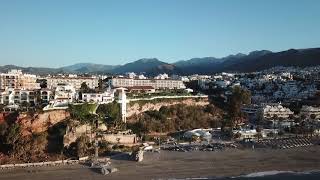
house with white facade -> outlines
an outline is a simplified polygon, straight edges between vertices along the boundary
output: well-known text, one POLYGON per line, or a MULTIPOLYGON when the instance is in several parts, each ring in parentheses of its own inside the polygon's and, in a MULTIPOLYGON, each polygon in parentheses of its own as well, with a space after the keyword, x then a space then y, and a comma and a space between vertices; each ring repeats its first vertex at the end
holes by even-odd
POLYGON ((31 104, 36 104, 37 102, 37 92, 32 90, 26 90, 20 89, 6 88, 5 90, 1 90, 0 93, 0 104, 8 105, 17 104, 22 104, 26 103, 31 104))
POLYGON ((264 119, 276 119, 274 118, 288 119, 291 115, 295 114, 288 108, 284 107, 279 103, 270 104, 272 103, 270 103, 268 104, 262 104, 261 108, 256 112, 260 114, 258 116, 264 119))
POLYGON ((308 106, 304 105, 304 107, 303 105, 300 111, 300 115, 305 115, 307 119, 308 118, 311 118, 313 115, 316 119, 320 119, 320 108, 318 107, 308 106))
POLYGON ((82 93, 82 101, 85 102, 92 102, 101 104, 105 104, 110 103, 114 101, 114 91, 112 90, 108 91, 95 93, 82 93))
POLYGON ((68 84, 64 84, 60 83, 62 84, 57 84, 57 86, 55 90, 54 101, 57 103, 69 103, 73 102, 76 98, 77 93, 76 92, 75 88, 71 85, 68 84))

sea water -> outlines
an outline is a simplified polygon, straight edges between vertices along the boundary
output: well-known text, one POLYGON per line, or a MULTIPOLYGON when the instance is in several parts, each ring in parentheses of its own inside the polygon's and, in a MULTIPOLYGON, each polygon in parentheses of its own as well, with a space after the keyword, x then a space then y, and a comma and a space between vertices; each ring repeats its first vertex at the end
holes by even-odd
MULTIPOLYGON (((283 171, 265 171, 267 172, 262 172, 250 173, 250 174, 233 177, 206 177, 192 178, 188 178, 178 179, 181 180, 230 180, 320 180, 320 171, 309 171, 303 172, 283 171)), ((170 178, 168 179, 176 180, 178 180, 174 178, 170 178)))

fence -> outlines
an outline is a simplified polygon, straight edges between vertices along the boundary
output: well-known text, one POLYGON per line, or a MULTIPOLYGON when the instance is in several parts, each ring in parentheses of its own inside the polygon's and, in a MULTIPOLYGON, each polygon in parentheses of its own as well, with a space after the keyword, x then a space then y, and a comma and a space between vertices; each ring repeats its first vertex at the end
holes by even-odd
POLYGON ((131 102, 132 101, 150 100, 161 99, 172 99, 187 98, 208 98, 208 96, 206 95, 197 95, 193 96, 189 95, 191 96, 157 96, 148 98, 144 98, 130 99, 126 99, 131 102))
POLYGON ((28 163, 14 164, 10 164, 0 165, 0 169, 4 169, 21 168, 33 167, 48 166, 67 165, 78 164, 80 162, 82 162, 88 160, 88 157, 83 157, 78 160, 68 160, 50 161, 46 162, 28 163))

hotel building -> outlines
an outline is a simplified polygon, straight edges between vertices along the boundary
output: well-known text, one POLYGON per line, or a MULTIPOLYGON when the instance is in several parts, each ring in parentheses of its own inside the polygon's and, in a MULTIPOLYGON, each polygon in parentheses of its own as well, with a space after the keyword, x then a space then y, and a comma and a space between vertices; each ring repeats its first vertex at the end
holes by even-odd
POLYGON ((119 78, 113 78, 109 80, 109 85, 113 88, 117 88, 122 87, 127 88, 134 87, 139 86, 137 87, 147 86, 152 87, 155 89, 184 89, 186 88, 183 82, 184 81, 179 80, 165 79, 141 79, 125 78, 121 78, 117 77, 119 78))
POLYGON ((77 90, 81 89, 81 85, 84 81, 90 89, 94 89, 99 86, 98 85, 99 80, 98 78, 93 76, 91 77, 80 77, 74 76, 70 77, 60 76, 57 76, 53 77, 47 77, 47 88, 51 89, 55 89, 58 85, 59 84, 67 84, 72 86, 77 90))

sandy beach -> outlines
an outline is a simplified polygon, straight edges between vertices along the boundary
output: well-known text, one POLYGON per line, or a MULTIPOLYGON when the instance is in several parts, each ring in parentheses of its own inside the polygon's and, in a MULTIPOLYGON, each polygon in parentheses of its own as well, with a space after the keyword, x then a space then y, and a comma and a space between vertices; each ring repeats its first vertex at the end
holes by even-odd
POLYGON ((275 150, 269 149, 243 150, 230 150, 218 152, 179 152, 163 151, 160 153, 146 153, 144 161, 139 163, 131 161, 123 160, 116 158, 112 159, 112 165, 120 170, 119 171, 109 175, 104 176, 83 165, 79 165, 52 167, 47 167, 20 169, 1 170, 0 180, 39 180, 43 179, 54 180, 68 180, 75 179, 80 180, 84 179, 88 180, 111 179, 158 179, 208 177, 213 177, 236 176, 255 172, 279 170, 280 171, 299 171, 320 170, 320 146, 312 146, 306 148, 284 149, 279 149, 275 150))

